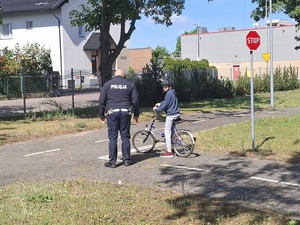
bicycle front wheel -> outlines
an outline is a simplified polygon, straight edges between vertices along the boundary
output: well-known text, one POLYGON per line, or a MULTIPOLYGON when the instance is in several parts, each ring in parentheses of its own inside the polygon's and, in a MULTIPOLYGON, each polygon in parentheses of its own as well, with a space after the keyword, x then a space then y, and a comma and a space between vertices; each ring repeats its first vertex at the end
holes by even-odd
POLYGON ((177 156, 182 157, 187 157, 191 155, 194 149, 195 144, 193 135, 189 132, 184 130, 181 130, 179 131, 173 135, 172 140, 172 142, 173 148, 177 156))
POLYGON ((155 138, 153 134, 149 131, 145 130, 140 130, 135 133, 132 139, 132 143, 137 152, 144 153, 150 152, 150 151, 154 149, 155 143, 155 138))

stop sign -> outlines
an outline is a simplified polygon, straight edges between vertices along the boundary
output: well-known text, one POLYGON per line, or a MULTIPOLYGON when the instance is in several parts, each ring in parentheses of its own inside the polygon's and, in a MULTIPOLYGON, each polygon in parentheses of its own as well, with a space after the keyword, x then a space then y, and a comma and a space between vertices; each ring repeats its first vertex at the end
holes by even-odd
POLYGON ((246 44, 250 50, 256 50, 260 45, 260 35, 255 31, 250 31, 246 36, 246 44))

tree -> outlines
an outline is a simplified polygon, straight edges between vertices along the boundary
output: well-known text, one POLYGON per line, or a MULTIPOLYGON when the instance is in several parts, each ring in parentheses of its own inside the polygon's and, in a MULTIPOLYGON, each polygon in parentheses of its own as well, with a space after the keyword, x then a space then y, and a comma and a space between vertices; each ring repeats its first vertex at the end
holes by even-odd
POLYGON ((152 71, 154 74, 158 74, 163 68, 163 66, 165 58, 169 56, 169 53, 165 47, 157 46, 152 52, 152 57, 151 61, 152 67, 152 71))
MULTIPOLYGON (((297 27, 299 31, 300 27, 300 0, 272 0, 272 9, 273 13, 275 13, 282 12, 286 14, 291 18, 295 19, 297 23, 296 27, 297 27)), ((266 17, 266 8, 266 7, 270 8, 269 7, 270 0, 267 1, 267 7, 266 5, 266 0, 252 0, 252 3, 257 3, 258 5, 252 12, 251 16, 255 21, 259 21, 261 19, 266 17)), ((300 36, 296 36, 295 39, 300 42, 300 36)), ((300 45, 295 47, 297 51, 300 47, 300 45)), ((270 11, 268 10, 267 10, 268 13, 270 11)))
POLYGON ((2 3, 0 0, 0 25, 4 24, 3 23, 2 14, 2 3))
POLYGON ((7 47, 1 49, 2 54, 0 57, 0 68, 3 75, 15 75, 19 73, 23 68, 27 75, 41 75, 48 74, 52 72, 52 63, 50 53, 51 53, 50 49, 46 49, 45 47, 40 45, 41 44, 35 43, 31 44, 27 43, 26 45, 22 46, 18 44, 15 45, 14 48, 10 49, 7 47))
POLYGON ((87 0, 87 3, 79 6, 79 10, 73 10, 70 12, 71 26, 80 26, 85 25, 86 31, 91 31, 96 30, 100 31, 100 63, 99 70, 102 81, 102 85, 107 81, 111 79, 113 63, 124 47, 125 42, 129 40, 135 28, 136 20, 140 19, 142 15, 152 18, 156 24, 164 24, 168 26, 172 25, 171 17, 173 14, 180 15, 184 7, 185 0, 108 0, 87 0), (110 49, 110 26, 120 24, 120 38, 115 49, 110 49), (126 22, 129 21, 129 27, 126 31, 126 22))

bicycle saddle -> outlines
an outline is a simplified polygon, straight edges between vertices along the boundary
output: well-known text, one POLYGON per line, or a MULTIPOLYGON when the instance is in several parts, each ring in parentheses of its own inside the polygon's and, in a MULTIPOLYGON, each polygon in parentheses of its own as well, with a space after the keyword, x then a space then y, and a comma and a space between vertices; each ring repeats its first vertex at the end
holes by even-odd
POLYGON ((172 121, 177 122, 181 120, 181 119, 180 115, 179 117, 174 118, 174 120, 172 121))

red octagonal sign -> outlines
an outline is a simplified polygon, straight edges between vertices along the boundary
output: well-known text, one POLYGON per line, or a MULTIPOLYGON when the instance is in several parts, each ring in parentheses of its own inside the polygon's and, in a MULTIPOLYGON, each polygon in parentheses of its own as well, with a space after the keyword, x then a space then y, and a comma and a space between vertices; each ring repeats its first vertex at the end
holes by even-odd
POLYGON ((249 48, 251 50, 257 50, 257 49, 260 45, 260 35, 255 31, 250 31, 246 36, 246 44, 249 48))

